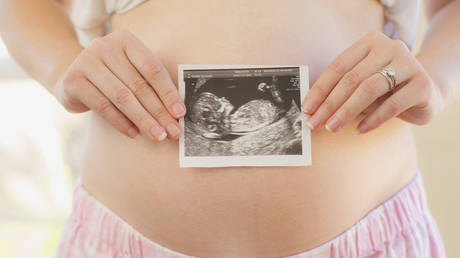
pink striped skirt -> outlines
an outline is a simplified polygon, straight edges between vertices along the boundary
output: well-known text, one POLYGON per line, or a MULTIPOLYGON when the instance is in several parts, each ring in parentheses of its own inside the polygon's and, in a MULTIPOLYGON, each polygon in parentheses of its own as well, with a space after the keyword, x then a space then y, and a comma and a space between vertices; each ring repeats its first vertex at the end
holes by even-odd
MULTIPOLYGON (((398 192, 374 209, 344 232, 332 239, 310 250, 288 256, 289 258, 332 257, 392 257, 397 258, 412 257, 416 258, 433 257, 445 257, 445 249, 437 226, 427 206, 425 190, 420 172, 418 172, 414 179, 398 192)), ((73 210, 63 229, 56 256, 69 258, 78 257, 128 257, 189 258, 194 256, 188 255, 171 250, 148 239, 137 231, 88 193, 79 183, 74 192, 73 210)))

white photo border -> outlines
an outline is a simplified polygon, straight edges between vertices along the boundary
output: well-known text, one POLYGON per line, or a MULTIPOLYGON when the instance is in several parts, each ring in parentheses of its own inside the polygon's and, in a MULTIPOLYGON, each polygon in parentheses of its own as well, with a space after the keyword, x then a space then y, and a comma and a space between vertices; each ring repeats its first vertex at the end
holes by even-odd
MULTIPOLYGON (((258 166, 262 167, 273 166, 308 166, 312 165, 311 154, 311 134, 310 130, 306 125, 306 120, 307 116, 301 111, 302 141, 302 155, 266 155, 244 156, 199 156, 193 157, 185 156, 184 135, 185 124, 184 123, 184 118, 180 118, 179 122, 182 129, 181 135, 179 139, 179 162, 181 168, 190 167, 227 167, 250 166, 258 166)), ((309 79, 308 66, 290 65, 213 65, 191 64, 178 64, 178 80, 179 92, 182 98, 185 99, 185 91, 184 70, 205 70, 228 69, 247 69, 262 68, 288 68, 299 67, 299 77, 301 100, 303 100, 309 89, 309 79)))

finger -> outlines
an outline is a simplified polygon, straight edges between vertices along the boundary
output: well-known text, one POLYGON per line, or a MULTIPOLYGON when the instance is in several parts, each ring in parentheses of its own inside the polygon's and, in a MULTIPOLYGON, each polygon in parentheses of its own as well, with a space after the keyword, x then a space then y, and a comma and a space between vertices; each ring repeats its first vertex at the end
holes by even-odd
POLYGON ((361 112, 361 114, 366 115, 367 115, 371 113, 377 109, 391 94, 391 92, 388 92, 382 96, 378 98, 370 105, 361 112))
POLYGON ((167 135, 163 128, 161 126, 144 108, 133 94, 102 62, 95 62, 93 65, 93 69, 87 69, 86 74, 87 78, 127 117, 139 128, 141 132, 153 140, 162 141, 167 135))
POLYGON ((92 83, 87 80, 82 79, 78 83, 78 90, 76 93, 82 103, 92 110, 98 114, 113 126, 119 131, 129 137, 134 138, 138 135, 139 131, 135 125, 112 104, 109 99, 102 94, 92 83))
POLYGON ((133 36, 127 37, 127 42, 125 45, 125 52, 129 60, 149 83, 150 83, 168 111, 177 119, 182 117, 186 114, 186 109, 182 99, 179 94, 177 88, 173 83, 168 72, 163 65, 153 54, 140 40, 133 36))
POLYGON ((377 71, 388 64, 392 58, 391 54, 384 52, 372 50, 366 58, 365 58, 342 77, 326 99, 320 105, 316 112, 308 120, 309 124, 314 128, 318 128, 318 125, 325 123, 345 102, 365 79, 370 77, 377 71))
POLYGON ((328 95, 341 78, 369 54, 371 47, 373 41, 384 36, 379 33, 370 33, 356 42, 337 57, 326 67, 324 71, 312 86, 303 102, 302 109, 306 114, 313 114, 328 95))
MULTIPOLYGON (((329 118, 326 124, 326 129, 332 132, 338 131, 349 122, 357 116, 380 97, 389 92, 389 84, 385 77, 382 74, 373 72, 375 73, 367 79, 363 81, 351 96, 340 107, 331 118, 329 118)), ((406 60, 402 59, 397 59, 389 64, 387 67, 390 67, 397 71, 396 84, 399 84, 408 80, 412 77, 416 70, 410 65, 408 65, 406 60)))
POLYGON ((156 94, 151 86, 131 64, 122 50, 118 51, 115 51, 111 54, 104 54, 104 60, 109 68, 132 92, 142 105, 167 131, 169 139, 178 139, 182 130, 175 118, 173 118, 156 94))
POLYGON ((401 113, 420 102, 420 91, 418 87, 416 81, 412 81, 406 85, 407 86, 402 87, 392 95, 383 102, 381 106, 362 120, 359 124, 357 128, 357 133, 365 133, 376 128, 391 118, 397 116, 401 113))
POLYGON ((333 116, 329 118, 326 124, 325 128, 331 132, 335 132, 339 130, 347 123, 358 115, 380 96, 384 95, 388 90, 388 83, 385 78, 378 74, 374 74, 369 78, 365 80, 352 96, 337 110, 333 116))

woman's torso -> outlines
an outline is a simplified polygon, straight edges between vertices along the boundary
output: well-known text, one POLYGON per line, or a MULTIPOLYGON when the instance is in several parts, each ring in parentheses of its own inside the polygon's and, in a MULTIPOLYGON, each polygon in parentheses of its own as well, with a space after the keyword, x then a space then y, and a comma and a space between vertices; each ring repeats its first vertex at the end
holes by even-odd
MULTIPOLYGON (((392 119, 373 132, 363 135, 355 135, 354 130, 359 120, 354 121, 340 132, 333 134, 321 129, 312 133, 312 166, 306 167, 178 168, 178 141, 152 142, 143 136, 132 140, 122 135, 96 115, 92 115, 81 179, 88 191, 148 238, 170 249, 187 254, 204 257, 275 257, 291 255, 314 247, 342 232, 373 208, 396 192, 414 176, 417 164, 414 144, 409 126, 398 119, 392 119)), ((115 15, 112 20, 112 30, 126 28, 133 32, 162 60, 175 82, 177 82, 177 64, 226 64, 309 65, 310 81, 314 82, 329 62, 351 44, 370 31, 383 29, 383 7, 375 0, 350 1, 346 0, 244 1, 188 1, 150 0, 123 15, 115 15)))

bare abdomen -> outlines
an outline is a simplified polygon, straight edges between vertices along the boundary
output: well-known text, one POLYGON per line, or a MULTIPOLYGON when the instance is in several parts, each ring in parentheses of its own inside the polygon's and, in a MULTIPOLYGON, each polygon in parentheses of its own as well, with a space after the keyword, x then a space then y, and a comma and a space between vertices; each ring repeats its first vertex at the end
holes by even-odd
MULTIPOLYGON (((89 129, 88 143, 82 172, 84 185, 94 196, 152 240, 171 249, 191 255, 210 257, 268 257, 285 256, 311 248, 329 239, 346 229, 379 203, 390 196, 411 179, 415 172, 416 156, 410 130, 406 124, 394 118, 375 131, 364 135, 355 135, 356 120, 335 135, 323 130, 312 133, 312 167, 277 167, 195 168, 179 169, 178 156, 178 142, 170 141, 155 143, 142 136, 133 141, 123 136, 94 114, 89 129)), ((288 1, 243 1, 167 1, 153 0, 125 14, 113 18, 113 30, 128 28, 156 53, 165 64, 173 79, 177 81, 177 64, 250 64, 273 65, 309 65, 311 83, 333 58, 368 31, 381 30, 383 26, 382 7, 375 1, 288 1)))

